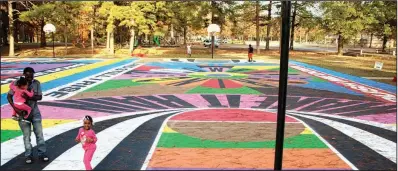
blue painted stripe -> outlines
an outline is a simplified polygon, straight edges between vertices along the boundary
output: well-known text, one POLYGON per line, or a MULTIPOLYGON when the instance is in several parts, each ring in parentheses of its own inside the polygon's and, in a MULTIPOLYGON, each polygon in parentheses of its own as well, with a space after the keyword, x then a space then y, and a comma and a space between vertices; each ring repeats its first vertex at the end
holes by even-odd
MULTIPOLYGON (((111 69, 131 62, 136 60, 138 59, 128 59, 113 64, 104 66, 90 70, 78 73, 70 76, 64 77, 47 82, 41 84, 43 92, 49 90, 53 88, 67 84, 89 76, 97 74, 111 69)), ((3 93, 2 95, 1 93, 1 105, 8 103, 7 98, 7 93, 3 93)))
POLYGON ((292 64, 298 65, 312 69, 329 74, 335 76, 350 80, 363 84, 374 87, 396 94, 397 87, 387 84, 378 82, 355 76, 338 72, 331 70, 315 66, 300 62, 294 61, 288 61, 292 64))

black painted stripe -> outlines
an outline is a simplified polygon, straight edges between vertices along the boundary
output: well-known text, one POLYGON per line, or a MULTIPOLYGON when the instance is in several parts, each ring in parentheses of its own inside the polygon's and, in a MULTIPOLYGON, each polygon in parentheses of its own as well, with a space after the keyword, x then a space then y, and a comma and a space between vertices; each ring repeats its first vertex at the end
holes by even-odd
POLYGON ((95 170, 140 170, 152 146, 162 124, 166 118, 179 112, 174 113, 161 116, 157 117, 146 122, 140 126, 126 137, 95 167, 95 170))
POLYGON ((355 166, 360 170, 395 170, 397 165, 393 162, 356 140, 329 126, 321 122, 299 116, 295 115, 293 116, 301 120, 307 124, 312 128, 323 138, 328 142, 348 160, 355 166))
MULTIPOLYGON (((8 162, 0 167, 1 170, 5 169, 6 170, 41 170, 45 168, 52 160, 58 157, 66 151, 76 145, 75 138, 80 128, 79 126, 78 128, 72 129, 63 133, 53 137, 46 141, 47 151, 46 155, 50 158, 50 162, 46 162, 36 161, 32 164, 27 165, 24 161, 25 161, 24 153, 23 153, 12 159, 8 162)), ((93 130, 98 133, 114 125, 127 120, 151 114, 160 113, 160 110, 155 112, 150 112, 142 114, 133 115, 101 121, 95 124, 93 130)), ((33 148, 33 152, 37 152, 37 146, 33 148)), ((33 155, 37 156, 36 154, 33 155)), ((95 123, 95 117, 94 120, 95 123)))
POLYGON ((209 101, 210 106, 207 107, 228 107, 223 105, 222 105, 216 96, 217 95, 207 94, 203 94, 201 95, 208 103, 209 101))
POLYGON ((222 79, 218 79, 218 81, 220 88, 226 88, 224 83, 222 79))
POLYGON ((240 104, 240 97, 242 96, 238 95, 227 95, 227 99, 230 107, 233 108, 239 108, 240 104))
POLYGON ((318 115, 311 115, 299 113, 302 115, 304 115, 316 117, 323 118, 335 121, 349 125, 353 126, 371 133, 384 138, 386 139, 394 142, 397 143, 397 136, 396 132, 389 130, 377 127, 370 125, 357 122, 343 119, 330 117, 318 115))

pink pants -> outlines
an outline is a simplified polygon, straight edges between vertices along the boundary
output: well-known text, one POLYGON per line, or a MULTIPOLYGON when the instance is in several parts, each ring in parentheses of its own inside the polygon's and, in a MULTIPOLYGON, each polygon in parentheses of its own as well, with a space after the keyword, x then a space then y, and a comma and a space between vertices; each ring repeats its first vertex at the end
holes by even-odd
POLYGON ((96 149, 97 148, 91 148, 89 149, 85 149, 84 159, 83 160, 86 170, 92 170, 91 163, 92 158, 94 153, 96 149))
MULTIPOLYGON (((14 104, 16 108, 21 109, 19 110, 27 111, 27 114, 23 117, 26 119, 27 119, 31 111, 31 107, 24 103, 22 104, 14 104)), ((13 112, 13 116, 16 116, 16 113, 14 109, 13 112)))

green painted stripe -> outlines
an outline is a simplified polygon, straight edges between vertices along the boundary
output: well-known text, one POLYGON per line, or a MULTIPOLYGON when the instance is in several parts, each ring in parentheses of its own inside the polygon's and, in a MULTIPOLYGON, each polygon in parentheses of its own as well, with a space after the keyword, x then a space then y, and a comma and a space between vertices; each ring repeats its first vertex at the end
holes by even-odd
POLYGON ((326 80, 316 77, 312 77, 312 80, 310 81, 319 82, 328 82, 326 80))
POLYGON ((83 92, 103 91, 108 90, 121 88, 128 87, 139 86, 144 84, 142 83, 138 83, 128 79, 124 79, 126 80, 110 80, 96 86, 89 89, 83 92))
POLYGON ((236 88, 210 88, 199 86, 198 86, 186 92, 188 94, 226 94, 258 94, 258 95, 263 94, 255 90, 245 86, 246 87, 236 88))
MULTIPOLYGON (((296 73, 301 72, 297 70, 292 68, 288 68, 288 73, 296 73)), ((281 69, 278 67, 276 68, 268 69, 271 71, 278 71, 281 69)))
MULTIPOLYGON (((163 133, 158 143, 157 147, 172 148, 275 148, 275 141, 250 142, 226 142, 210 140, 204 140, 199 138, 193 137, 178 133, 163 133)), ((286 138, 284 142, 284 148, 328 148, 316 135, 310 134, 302 134, 292 137, 286 138)))
POLYGON ((19 136, 23 134, 22 133, 20 130, 1 130, 1 143, 9 140, 19 136))

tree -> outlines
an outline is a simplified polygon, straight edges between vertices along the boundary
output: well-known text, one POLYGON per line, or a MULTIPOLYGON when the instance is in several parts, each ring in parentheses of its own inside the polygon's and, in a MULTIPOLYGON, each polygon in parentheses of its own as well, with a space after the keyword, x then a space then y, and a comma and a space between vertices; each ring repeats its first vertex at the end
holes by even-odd
POLYGON ((10 1, 8 3, 8 8, 9 24, 9 56, 12 57, 15 55, 14 52, 14 23, 13 12, 12 3, 14 2, 10 1))
POLYGON ((197 2, 173 2, 171 5, 172 16, 171 17, 171 25, 176 28, 178 29, 176 30, 182 30, 184 39, 184 46, 185 44, 186 46, 188 29, 191 25, 191 28, 197 28, 197 26, 193 26, 194 24, 194 20, 198 14, 199 6, 197 5, 201 5, 197 2))
POLYGON ((112 54, 114 54, 114 36, 115 22, 117 14, 116 13, 120 12, 114 2, 106 2, 102 3, 100 8, 99 9, 99 15, 105 18, 106 22, 107 39, 106 42, 106 49, 112 54))
POLYGON ((366 18, 363 14, 361 2, 346 2, 341 1, 337 2, 324 2, 320 5, 323 10, 323 24, 324 28, 329 32, 334 34, 338 36, 338 55, 342 55, 343 44, 351 38, 355 36, 364 29, 364 26, 367 22, 366 18))
MULTIPOLYGON (((384 52, 385 50, 387 41, 392 38, 396 38, 393 36, 396 35, 397 27, 397 17, 395 12, 396 8, 397 2, 387 1, 370 1, 372 2, 367 2, 365 6, 367 10, 366 11, 370 19, 370 24, 366 27, 365 31, 369 33, 370 31, 371 35, 371 42, 374 34, 376 36, 379 38, 383 39, 383 44, 382 48, 384 52)), ((370 46, 371 48, 371 44, 370 42, 370 46)))
POLYGON ((291 28, 291 35, 290 49, 293 50, 295 38, 295 31, 299 29, 299 27, 307 27, 309 26, 305 26, 304 23, 307 24, 314 20, 311 20, 314 18, 313 14, 309 11, 307 7, 312 6, 314 6, 314 2, 308 1, 299 1, 301 2, 295 1, 293 6, 293 10, 291 28))
POLYGON ((260 35, 260 30, 259 25, 260 27, 259 19, 260 15, 259 17, 260 10, 259 7, 260 9, 260 4, 259 0, 257 0, 256 3, 256 42, 257 54, 260 54, 260 38, 259 33, 260 35))
POLYGON ((41 5, 37 5, 33 4, 32 9, 28 11, 22 11, 19 17, 19 20, 26 22, 28 22, 36 27, 41 34, 40 42, 40 46, 42 47, 46 46, 46 38, 43 29, 44 26, 47 21, 51 21, 51 17, 56 15, 54 15, 55 4, 53 3, 48 3, 42 2, 42 4, 41 5))
POLYGON ((266 50, 269 50, 270 39, 271 25, 271 19, 272 5, 272 1, 269 1, 268 5, 268 9, 267 24, 267 28, 266 43, 266 50))

